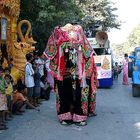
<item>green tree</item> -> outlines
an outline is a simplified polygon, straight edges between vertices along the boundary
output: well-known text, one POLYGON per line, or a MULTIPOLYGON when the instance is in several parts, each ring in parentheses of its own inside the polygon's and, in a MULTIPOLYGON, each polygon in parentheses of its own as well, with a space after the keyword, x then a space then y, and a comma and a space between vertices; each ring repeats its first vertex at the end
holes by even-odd
POLYGON ((123 44, 112 44, 113 57, 115 58, 119 58, 123 56, 124 52, 123 51, 123 44))
POLYGON ((62 25, 64 25, 75 20, 80 22, 85 27, 91 25, 89 24, 94 24, 99 23, 104 26, 105 29, 112 28, 114 27, 117 28, 119 27, 119 23, 117 21, 117 16, 112 12, 116 10, 116 8, 112 8, 111 3, 106 0, 21 0, 21 11, 20 15, 19 20, 24 19, 25 19, 29 20, 32 24, 32 31, 34 39, 38 42, 37 47, 42 49, 39 50, 43 50, 45 47, 48 38, 53 30, 55 26, 62 25))
POLYGON ((133 29, 128 38, 128 42, 130 47, 134 47, 138 45, 140 45, 140 24, 135 28, 133 29))
POLYGON ((47 40, 53 30, 55 26, 62 25, 64 25, 69 22, 72 22, 73 20, 80 21, 82 17, 82 13, 78 7, 74 2, 75 1, 69 0, 31 0, 33 1, 26 0, 22 0, 21 3, 21 9, 20 20, 22 19, 26 19, 30 21, 31 21, 33 29, 33 35, 34 37, 37 41, 38 42, 37 46, 39 49, 40 47, 42 51, 47 42, 47 40))
POLYGON ((115 44, 111 47, 113 47, 113 51, 116 55, 118 57, 125 53, 126 53, 130 54, 133 50, 134 52, 134 48, 137 46, 140 46, 140 24, 136 27, 135 27, 129 35, 127 41, 123 43, 118 45, 119 44, 115 44))
POLYGON ((76 0, 77 4, 82 8, 84 15, 83 22, 85 26, 90 25, 97 24, 102 25, 104 30, 108 30, 110 28, 119 28, 121 23, 122 22, 118 21, 118 16, 115 14, 113 13, 118 9, 113 6, 115 4, 113 3, 108 0, 76 0))

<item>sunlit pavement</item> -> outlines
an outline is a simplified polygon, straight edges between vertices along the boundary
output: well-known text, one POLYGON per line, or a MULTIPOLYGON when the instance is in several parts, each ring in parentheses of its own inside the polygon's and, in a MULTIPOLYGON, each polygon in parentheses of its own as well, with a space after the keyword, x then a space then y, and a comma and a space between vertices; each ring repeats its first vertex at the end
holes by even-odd
POLYGON ((34 110, 28 110, 24 115, 20 116, 16 116, 9 124, 9 129, 6 131, 0 131, 0 140, 135 140, 140 139, 140 98, 136 98, 132 97, 131 85, 125 86, 121 84, 121 76, 118 81, 116 79, 112 88, 108 89, 99 89, 97 95, 97 116, 92 118, 88 118, 88 125, 83 127, 78 127, 74 125, 68 126, 63 126, 59 124, 56 114, 55 105, 55 97, 53 94, 50 101, 44 101, 40 108, 41 110, 39 113, 34 110))

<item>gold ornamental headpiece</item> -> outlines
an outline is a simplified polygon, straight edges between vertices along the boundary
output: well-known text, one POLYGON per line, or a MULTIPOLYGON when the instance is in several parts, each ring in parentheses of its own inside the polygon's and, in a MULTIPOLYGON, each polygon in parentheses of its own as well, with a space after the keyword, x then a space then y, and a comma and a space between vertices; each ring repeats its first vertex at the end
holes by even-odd
POLYGON ((0 0, 0 11, 4 11, 1 9, 7 8, 9 12, 9 15, 14 16, 19 16, 20 12, 20 0, 0 0))

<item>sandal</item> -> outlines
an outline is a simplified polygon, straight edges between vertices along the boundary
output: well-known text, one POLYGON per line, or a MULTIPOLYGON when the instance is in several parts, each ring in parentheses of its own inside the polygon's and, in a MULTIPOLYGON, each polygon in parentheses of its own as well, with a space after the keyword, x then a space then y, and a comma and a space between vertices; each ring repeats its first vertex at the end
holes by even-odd
POLYGON ((4 123, 0 124, 0 126, 6 126, 6 124, 2 124, 4 123))
POLYGON ((60 121, 61 125, 71 125, 72 123, 72 121, 70 120, 66 120, 61 122, 60 121))
POLYGON ((90 113, 89 112, 88 117, 92 117, 97 116, 97 113, 93 112, 95 113, 90 113))
POLYGON ((5 126, 3 126, 5 125, 0 125, 0 130, 7 130, 9 128, 5 126))
POLYGON ((20 110, 17 112, 23 113, 26 111, 24 110, 20 110))
POLYGON ((12 115, 9 116, 10 118, 14 118, 14 116, 12 115))
POLYGON ((24 115, 20 112, 16 112, 16 113, 13 114, 15 115, 24 115))
POLYGON ((69 124, 65 121, 63 121, 59 123, 61 123, 61 125, 67 125, 69 124))
POLYGON ((6 121, 10 121, 12 120, 8 118, 6 119, 4 120, 6 121))
POLYGON ((5 121, 2 121, 3 124, 4 122, 4 124, 9 122, 5 121))
POLYGON ((82 121, 80 122, 76 122, 75 125, 80 126, 86 126, 87 124, 87 122, 86 121, 82 121))

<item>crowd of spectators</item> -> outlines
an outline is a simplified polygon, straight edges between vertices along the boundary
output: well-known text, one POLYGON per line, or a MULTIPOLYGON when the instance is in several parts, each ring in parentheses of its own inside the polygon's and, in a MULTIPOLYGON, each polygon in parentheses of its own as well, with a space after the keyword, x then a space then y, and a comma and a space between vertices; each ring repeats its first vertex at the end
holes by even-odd
POLYGON ((49 65, 49 61, 48 60, 44 60, 43 55, 39 55, 38 52, 34 52, 26 55, 26 59, 27 61, 25 65, 25 74, 23 79, 18 79, 18 82, 15 84, 12 77, 10 73, 13 65, 8 67, 4 69, 0 65, 0 130, 4 130, 8 129, 8 124, 7 122, 11 120, 16 115, 23 115, 26 109, 35 109, 36 111, 40 111, 39 106, 43 100, 49 100, 50 98, 50 92, 53 91, 53 79, 50 73, 49 65))

